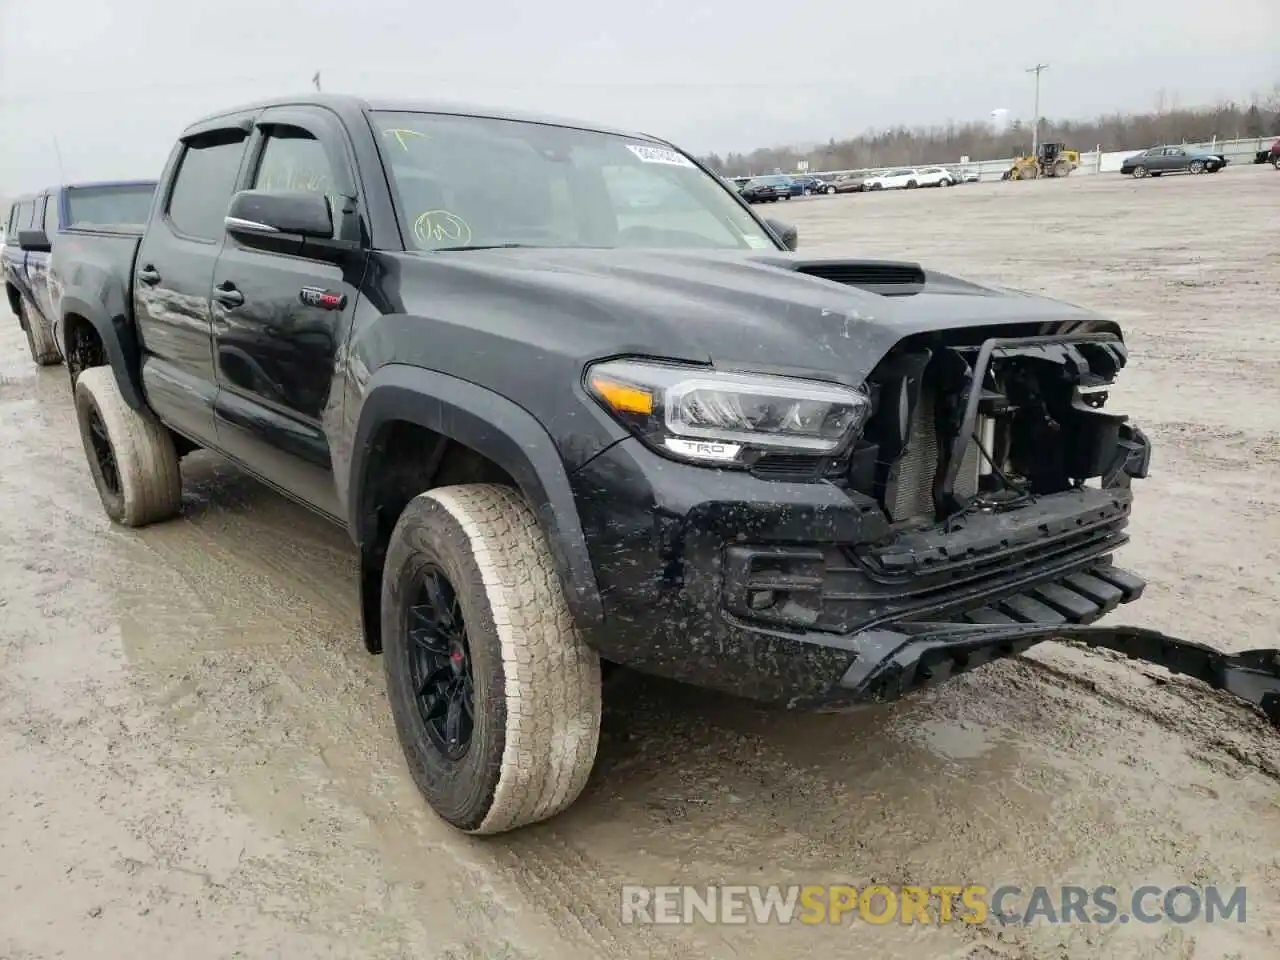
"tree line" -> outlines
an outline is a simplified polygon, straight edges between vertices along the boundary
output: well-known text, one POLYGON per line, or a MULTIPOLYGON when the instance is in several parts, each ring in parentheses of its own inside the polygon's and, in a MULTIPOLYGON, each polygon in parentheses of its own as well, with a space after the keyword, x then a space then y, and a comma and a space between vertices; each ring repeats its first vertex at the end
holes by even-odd
MULTIPOLYGON (((1001 132, 988 123, 976 122, 912 128, 904 126, 869 131, 849 139, 835 140, 806 150, 787 146, 762 148, 746 153, 711 154, 702 158, 714 171, 730 176, 796 171, 798 161, 807 160, 811 171, 830 171, 955 162, 965 155, 973 162, 1009 158, 1031 151, 1031 125, 1015 119, 1001 132)), ((1280 82, 1269 95, 1256 97, 1246 104, 1229 101, 1206 107, 1180 107, 1175 100, 1161 93, 1153 109, 1148 112, 1104 115, 1092 120, 1040 120, 1040 142, 1059 141, 1080 151, 1139 149, 1163 143, 1197 142, 1222 139, 1280 137, 1280 82)))

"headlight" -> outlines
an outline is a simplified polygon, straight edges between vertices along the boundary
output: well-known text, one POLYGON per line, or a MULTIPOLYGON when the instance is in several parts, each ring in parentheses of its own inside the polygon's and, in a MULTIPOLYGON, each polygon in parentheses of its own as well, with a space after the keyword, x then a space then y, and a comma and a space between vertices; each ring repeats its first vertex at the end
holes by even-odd
POLYGON ((589 366, 586 377, 587 390, 614 416, 646 442, 682 459, 712 462, 745 462, 753 453, 778 452, 823 456, 839 452, 864 424, 871 407, 865 391, 835 384, 787 377, 723 372, 645 361, 615 360, 589 366))

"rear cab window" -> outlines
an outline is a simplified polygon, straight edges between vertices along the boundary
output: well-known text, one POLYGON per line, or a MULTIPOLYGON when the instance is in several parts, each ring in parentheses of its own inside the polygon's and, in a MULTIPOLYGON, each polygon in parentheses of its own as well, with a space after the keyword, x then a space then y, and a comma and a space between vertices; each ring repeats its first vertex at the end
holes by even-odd
POLYGON ((66 201, 68 217, 67 228, 89 229, 117 226, 141 227, 145 225, 148 219, 155 189, 154 184, 138 184, 104 185, 66 188, 66 201))
POLYGON ((46 197, 42 230, 51 241, 58 230, 58 194, 54 193, 46 197))
POLYGON ((6 243, 12 246, 17 246, 19 241, 18 233, 30 227, 34 211, 34 200, 24 200, 15 204, 11 212, 8 230, 6 234, 6 243))
POLYGON ((171 227, 178 235, 187 239, 215 243, 220 241, 224 233, 224 218, 238 177, 247 139, 242 131, 234 130, 197 138, 185 146, 168 200, 165 215, 171 227))

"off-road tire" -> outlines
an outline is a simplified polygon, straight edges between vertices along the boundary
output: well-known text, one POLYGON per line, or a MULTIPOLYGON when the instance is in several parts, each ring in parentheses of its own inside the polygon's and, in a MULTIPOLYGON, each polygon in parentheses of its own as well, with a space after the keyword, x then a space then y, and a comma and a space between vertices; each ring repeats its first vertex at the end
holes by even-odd
POLYGON ((83 369, 75 381, 74 396, 77 419, 91 474, 106 513, 114 521, 127 527, 139 527, 171 518, 180 511, 182 489, 179 463, 169 431, 149 414, 136 411, 124 401, 110 366, 83 369), (114 465, 115 481, 108 479, 109 468, 95 444, 95 419, 106 441, 114 465))
POLYGON ((576 631, 551 554, 531 508, 516 489, 495 484, 463 484, 437 488, 414 498, 403 511, 392 532, 383 573, 381 608, 384 666, 394 723, 413 779, 434 811, 457 829, 474 834, 497 834, 546 819, 566 809, 581 793, 592 769, 598 744, 602 702, 600 660, 576 631), (408 634, 415 584, 425 567, 442 571, 455 593, 466 628, 473 693, 473 727, 465 754, 453 761, 433 742, 414 690, 411 641, 408 634))
POLYGON ((51 332, 47 330, 39 319, 31 317, 26 310, 25 305, 20 302, 18 307, 20 324, 25 332, 32 360, 39 366, 48 366, 58 364, 62 359, 61 352, 51 332))

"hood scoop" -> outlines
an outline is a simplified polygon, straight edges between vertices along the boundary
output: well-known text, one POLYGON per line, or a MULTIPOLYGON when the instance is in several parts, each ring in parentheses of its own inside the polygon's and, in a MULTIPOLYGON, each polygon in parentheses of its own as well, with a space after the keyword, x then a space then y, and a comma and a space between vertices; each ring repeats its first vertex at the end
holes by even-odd
POLYGON ((888 261, 812 261, 799 263, 795 268, 797 272, 849 286, 853 286, 884 296, 910 296, 922 291, 926 282, 925 272, 918 264, 888 261))

